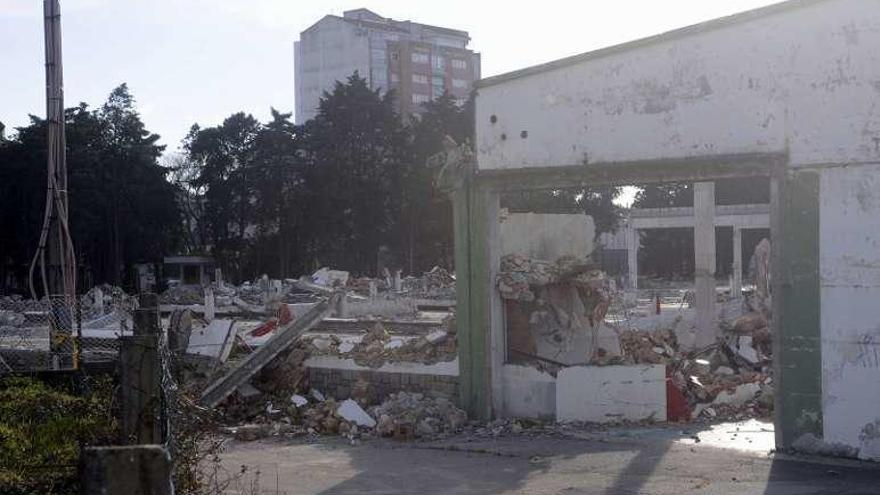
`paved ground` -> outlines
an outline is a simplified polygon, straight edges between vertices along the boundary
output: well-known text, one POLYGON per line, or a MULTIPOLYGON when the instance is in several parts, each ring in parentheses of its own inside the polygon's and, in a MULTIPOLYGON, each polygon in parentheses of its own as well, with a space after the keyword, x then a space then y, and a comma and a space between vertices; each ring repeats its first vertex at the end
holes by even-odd
POLYGON ((434 442, 397 442, 390 440, 370 440, 353 447, 342 440, 323 437, 314 441, 269 439, 248 443, 232 442, 224 460, 225 469, 236 472, 242 464, 250 467, 247 475, 227 493, 304 494, 556 494, 565 495, 588 494, 746 494, 750 495, 829 494, 857 495, 880 494, 880 466, 849 461, 820 463, 771 456, 766 450, 772 443, 772 431, 758 421, 689 431, 668 427, 572 432, 562 437, 509 436, 495 439, 478 439, 462 436, 434 442), (722 443, 736 448, 718 448, 722 443), (259 469, 258 481, 253 474, 259 469))

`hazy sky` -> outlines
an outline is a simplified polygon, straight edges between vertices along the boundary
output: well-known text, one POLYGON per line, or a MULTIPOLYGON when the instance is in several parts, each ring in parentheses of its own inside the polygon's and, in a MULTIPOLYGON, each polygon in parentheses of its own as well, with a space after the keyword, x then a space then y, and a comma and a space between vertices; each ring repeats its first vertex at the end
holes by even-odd
MULTIPOLYGON (((325 15, 364 6, 384 16, 470 31, 472 49, 481 52, 484 77, 623 42, 775 2, 771 0, 672 0, 554 1, 530 2, 455 0, 434 1, 392 0, 312 1, 296 0, 61 0, 66 107, 83 101, 93 106, 101 104, 114 86, 127 81, 148 129, 161 135, 169 150, 175 149, 192 124, 216 125, 233 112, 242 110, 267 120, 270 106, 289 113, 294 107, 294 94, 292 45, 298 34, 325 15)), ((0 0, 0 120, 9 128, 25 124, 29 113, 44 115, 44 95, 42 2, 38 0, 0 0)))

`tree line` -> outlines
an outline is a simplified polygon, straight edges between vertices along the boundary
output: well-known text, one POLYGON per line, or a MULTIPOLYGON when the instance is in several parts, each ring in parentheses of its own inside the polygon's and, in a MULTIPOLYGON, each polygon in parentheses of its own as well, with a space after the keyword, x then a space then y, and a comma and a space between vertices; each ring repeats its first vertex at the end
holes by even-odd
MULTIPOLYGON (((275 277, 295 276, 323 265, 373 275, 380 252, 408 273, 441 265, 452 268, 453 251, 451 203, 433 187, 433 171, 427 164, 428 158, 441 151, 445 135, 463 143, 473 134, 472 100, 462 104, 446 94, 426 104, 420 118, 402 119, 395 111, 392 92, 380 93, 356 73, 324 94, 316 118, 297 126, 289 115, 272 109, 270 121, 264 123, 241 111, 213 127, 194 125, 182 143, 182 153, 165 153, 157 135, 147 130, 136 109, 134 99, 125 84, 113 90, 106 102, 94 110, 84 104, 65 110, 71 220, 83 289, 101 282, 132 286, 134 263, 157 263, 169 254, 210 254, 234 281, 267 273, 275 277)), ((0 144, 0 292, 23 291, 28 264, 36 246, 45 196, 46 122, 32 115, 30 122, 0 144)))

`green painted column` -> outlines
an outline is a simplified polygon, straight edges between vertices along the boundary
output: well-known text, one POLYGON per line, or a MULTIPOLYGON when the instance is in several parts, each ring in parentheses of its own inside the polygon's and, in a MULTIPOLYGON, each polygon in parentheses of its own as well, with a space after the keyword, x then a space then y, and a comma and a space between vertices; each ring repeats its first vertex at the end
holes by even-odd
POLYGON ((488 225, 486 203, 486 193, 473 184, 469 177, 453 194, 457 296, 456 320, 458 344, 460 393, 461 405, 472 418, 485 419, 489 417, 487 379, 488 293, 489 289, 486 275, 488 271, 487 259, 488 225))
POLYGON ((774 339, 777 434, 777 447, 788 448, 802 433, 813 433, 822 438, 822 379, 820 309, 819 250, 819 173, 815 171, 789 171, 775 181, 778 194, 776 199, 777 217, 774 222, 772 263, 774 320, 776 334, 774 339))

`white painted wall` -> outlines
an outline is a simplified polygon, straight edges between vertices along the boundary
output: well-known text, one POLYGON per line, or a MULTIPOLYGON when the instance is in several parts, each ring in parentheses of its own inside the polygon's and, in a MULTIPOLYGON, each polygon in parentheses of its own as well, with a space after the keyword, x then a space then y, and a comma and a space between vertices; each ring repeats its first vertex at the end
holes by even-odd
POLYGON ((860 457, 880 460, 880 346, 880 165, 829 168, 822 171, 820 182, 820 232, 821 338, 824 439, 828 442, 837 442, 860 448, 860 457))
POLYGON ((661 422, 666 420, 667 403, 666 398, 665 365, 635 365, 633 366, 580 366, 565 368, 558 373, 556 387, 556 412, 558 421, 581 421, 605 423, 627 420, 636 421, 648 419, 661 422))
POLYGON ((501 367, 500 371, 502 386, 502 401, 499 415, 503 417, 518 417, 540 419, 556 419, 556 378, 549 374, 528 366, 506 364, 501 367))
POLYGON ((880 161, 880 23, 880 9, 876 0, 827 0, 815 4, 602 57, 478 89, 476 108, 478 168, 483 169, 568 166, 589 163, 790 150, 792 165, 880 161), (489 122, 493 114, 498 118, 495 124, 489 122))

